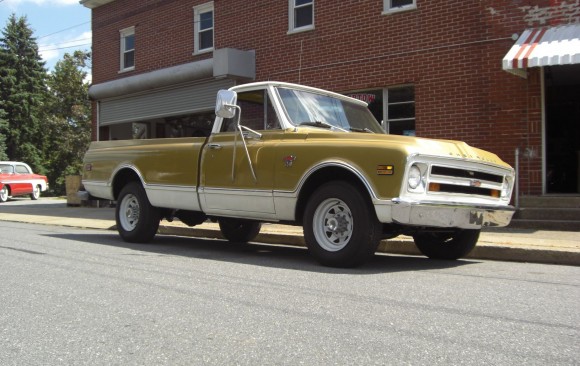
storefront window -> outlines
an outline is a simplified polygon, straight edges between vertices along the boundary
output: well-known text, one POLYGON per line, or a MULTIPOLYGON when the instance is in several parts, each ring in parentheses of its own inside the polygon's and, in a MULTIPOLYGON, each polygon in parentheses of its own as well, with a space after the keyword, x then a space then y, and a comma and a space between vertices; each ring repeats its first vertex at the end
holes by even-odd
POLYGON ((364 91, 355 93, 348 93, 347 96, 364 101, 368 104, 368 108, 386 132, 390 134, 415 136, 415 94, 413 85, 398 87, 364 91))
POLYGON ((385 120, 386 120, 385 129, 387 133, 400 135, 415 136, 415 95, 413 86, 402 86, 404 87, 388 88, 384 90, 386 103, 385 120))
POLYGON ((207 112, 205 113, 200 113, 188 115, 172 117, 166 117, 164 123, 158 131, 158 137, 166 137, 170 138, 179 137, 205 137, 210 135, 215 116, 214 112, 207 112))

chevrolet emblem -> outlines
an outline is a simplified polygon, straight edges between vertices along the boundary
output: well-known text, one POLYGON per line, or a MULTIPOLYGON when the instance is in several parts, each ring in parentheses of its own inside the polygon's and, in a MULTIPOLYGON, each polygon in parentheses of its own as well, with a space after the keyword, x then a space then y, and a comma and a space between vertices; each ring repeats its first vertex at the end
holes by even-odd
POLYGON ((473 187, 481 187, 481 181, 477 180, 470 180, 470 186, 473 187))
POLYGON ((288 168, 292 166, 294 161, 296 158, 296 156, 294 155, 288 155, 283 158, 283 163, 284 161, 285 167, 287 167, 288 168))

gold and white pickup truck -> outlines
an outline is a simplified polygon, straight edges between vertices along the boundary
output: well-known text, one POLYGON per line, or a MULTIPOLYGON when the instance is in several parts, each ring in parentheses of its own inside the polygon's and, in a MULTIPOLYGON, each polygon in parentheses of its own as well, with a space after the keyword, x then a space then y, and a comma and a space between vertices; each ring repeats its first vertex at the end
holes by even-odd
POLYGON ((467 255, 476 245, 482 227, 508 225, 514 212, 510 202, 514 179, 514 170, 494 154, 470 146, 462 142, 387 135, 363 102, 332 92, 288 83, 261 82, 237 86, 218 92, 214 125, 209 137, 199 137, 93 142, 84 159, 83 185, 90 196, 116 201, 116 221, 120 236, 128 242, 147 242, 154 238, 161 220, 177 218, 192 227, 208 220, 217 220, 224 237, 233 242, 249 242, 258 235, 262 222, 276 222, 303 226, 305 241, 311 254, 323 265, 345 267, 360 265, 374 253, 381 239, 410 234, 422 254, 435 259, 456 259, 467 255))

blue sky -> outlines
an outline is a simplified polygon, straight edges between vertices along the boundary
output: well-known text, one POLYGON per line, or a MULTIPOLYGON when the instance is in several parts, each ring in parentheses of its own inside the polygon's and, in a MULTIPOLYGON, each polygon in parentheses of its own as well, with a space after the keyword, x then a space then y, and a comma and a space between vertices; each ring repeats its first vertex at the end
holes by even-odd
POLYGON ((0 28, 4 29, 12 12, 18 16, 26 16, 30 27, 34 32, 42 58, 46 61, 46 67, 51 70, 59 59, 66 53, 73 53, 76 49, 91 50, 91 10, 79 4, 79 0, 0 0, 0 28))

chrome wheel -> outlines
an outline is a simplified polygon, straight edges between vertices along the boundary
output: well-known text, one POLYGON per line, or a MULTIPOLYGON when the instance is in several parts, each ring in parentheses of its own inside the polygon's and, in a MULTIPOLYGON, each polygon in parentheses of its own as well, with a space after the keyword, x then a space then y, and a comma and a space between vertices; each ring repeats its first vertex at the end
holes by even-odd
POLYGON ((155 236, 158 229, 161 217, 159 209, 152 206, 148 200, 146 193, 142 185, 138 182, 128 182, 121 190, 118 197, 118 203, 116 206, 115 214, 117 229, 120 235, 125 241, 135 243, 143 243, 150 242, 155 236))
POLYGON ((354 224, 353 216, 350 209, 346 203, 339 199, 331 198, 322 202, 315 210, 313 218, 313 223, 314 235, 317 241, 322 248, 327 251, 334 252, 341 250, 348 244, 352 236, 354 224))
POLYGON ((133 231, 139 223, 140 209, 139 201, 135 195, 131 194, 126 194, 123 198, 120 204, 119 211, 119 221, 122 227, 126 231, 133 231))
POLYGON ((353 267, 361 264, 370 258, 374 253, 381 238, 382 226, 376 216, 372 205, 363 188, 352 183, 344 181, 333 181, 322 185, 311 194, 305 208, 303 221, 305 242, 309 251, 321 264, 336 267, 353 267))

